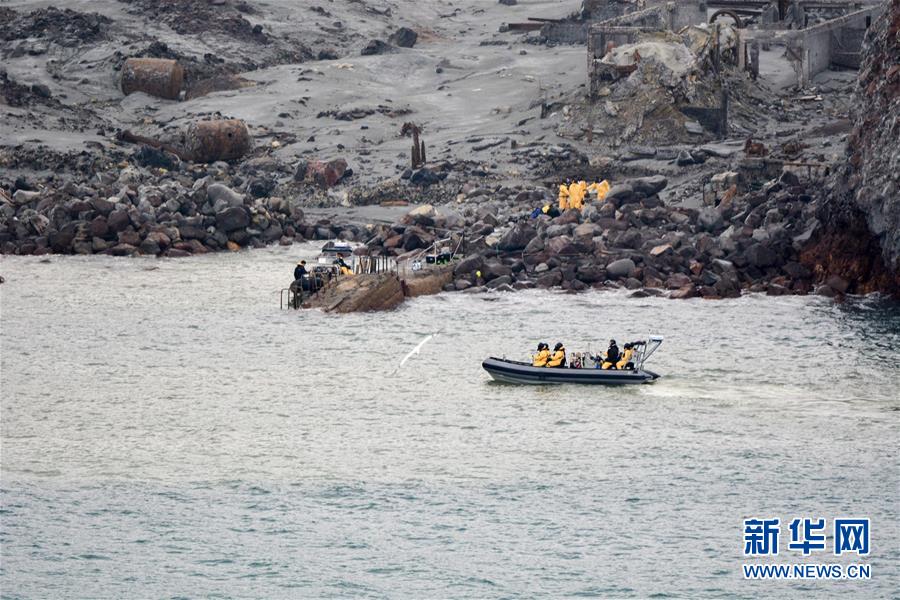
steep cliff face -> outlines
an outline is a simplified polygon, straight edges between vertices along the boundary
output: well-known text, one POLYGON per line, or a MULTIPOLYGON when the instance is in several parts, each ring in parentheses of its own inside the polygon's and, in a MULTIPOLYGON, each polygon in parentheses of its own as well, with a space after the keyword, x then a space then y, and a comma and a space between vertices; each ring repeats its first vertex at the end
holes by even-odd
POLYGON ((900 289, 900 0, 891 0, 884 14, 873 24, 868 33, 851 117, 854 126, 848 141, 846 165, 838 171, 819 212, 819 217, 823 225, 822 232, 804 254, 807 261, 822 279, 836 274, 850 281, 850 291, 863 293, 877 290, 897 293, 900 289))

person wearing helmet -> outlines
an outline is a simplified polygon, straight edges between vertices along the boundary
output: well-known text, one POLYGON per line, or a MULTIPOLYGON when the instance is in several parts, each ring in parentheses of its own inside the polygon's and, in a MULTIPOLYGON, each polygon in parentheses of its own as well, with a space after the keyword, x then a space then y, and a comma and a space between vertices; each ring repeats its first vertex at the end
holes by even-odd
POLYGON ((620 353, 615 340, 610 340, 610 344, 606 353, 602 367, 604 369, 617 369, 616 365, 620 358, 620 353))
POLYGON ((621 369, 634 370, 634 365, 632 358, 634 353, 633 344, 631 343, 625 343, 620 359, 616 364, 616 369, 623 370, 621 369))
POLYGON ((566 351, 563 344, 560 342, 555 345, 553 353, 549 361, 546 366, 553 368, 560 368, 566 366, 566 351))
POLYGON ((538 344, 537 354, 533 356, 533 366, 538 367, 545 367, 547 363, 550 358, 550 353, 548 344, 542 342, 538 344))

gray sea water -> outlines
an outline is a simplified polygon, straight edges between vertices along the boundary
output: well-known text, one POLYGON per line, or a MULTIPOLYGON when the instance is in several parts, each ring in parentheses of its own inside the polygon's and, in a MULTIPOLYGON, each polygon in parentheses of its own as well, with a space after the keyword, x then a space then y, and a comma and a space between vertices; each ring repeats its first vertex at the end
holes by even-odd
POLYGON ((2 258, 0 269, 2 432, 0 484, 0 594, 4 598, 306 598, 310 597, 443 598, 597 597, 622 598, 896 597, 900 584, 900 391, 900 307, 870 298, 838 304, 820 298, 747 296, 727 301, 632 299, 621 293, 445 295, 417 299, 390 313, 340 316, 278 310, 278 290, 287 283, 296 257, 315 253, 311 245, 176 260, 63 257, 2 258), (750 581, 742 577, 744 518, 871 517, 871 555, 857 560, 825 552, 806 557, 788 549, 785 526, 778 558, 758 562, 870 564, 869 581, 750 581), (491 383, 479 362, 490 354, 524 358, 538 341, 564 341, 570 351, 643 337, 650 331, 667 337, 649 366, 664 376, 656 384, 624 388, 520 387, 491 383), (402 357, 432 333, 419 352, 398 369, 402 357))

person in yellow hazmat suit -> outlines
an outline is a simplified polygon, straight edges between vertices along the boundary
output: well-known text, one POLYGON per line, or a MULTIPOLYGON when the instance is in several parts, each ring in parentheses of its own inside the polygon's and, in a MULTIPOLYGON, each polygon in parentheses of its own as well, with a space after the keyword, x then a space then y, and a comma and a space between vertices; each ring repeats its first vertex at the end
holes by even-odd
POLYGON ((596 193, 597 201, 601 201, 605 198, 608 193, 610 189, 610 184, 606 179, 598 183, 593 183, 587 187, 588 191, 596 193))
POLYGON ((545 367, 547 363, 550 358, 550 352, 548 344, 542 342, 538 344, 538 350, 537 354, 533 356, 533 366, 538 367, 545 367))
POLYGON ((583 206, 583 202, 587 189, 587 184, 583 180, 569 185, 569 208, 573 208, 579 210, 581 210, 583 206))
POLYGON ((559 209, 561 212, 566 210, 569 206, 569 197, 570 193, 569 188, 566 184, 560 184, 559 189, 559 194, 558 198, 559 202, 559 209))
POLYGON ((628 366, 631 362, 634 352, 633 345, 630 343, 626 343, 625 345, 619 361, 616 364, 616 368, 620 370, 628 368, 633 369, 635 365, 628 366))
POLYGON ((553 368, 560 368, 566 366, 566 352, 562 343, 557 343, 555 346, 554 351, 549 361, 546 366, 553 368))

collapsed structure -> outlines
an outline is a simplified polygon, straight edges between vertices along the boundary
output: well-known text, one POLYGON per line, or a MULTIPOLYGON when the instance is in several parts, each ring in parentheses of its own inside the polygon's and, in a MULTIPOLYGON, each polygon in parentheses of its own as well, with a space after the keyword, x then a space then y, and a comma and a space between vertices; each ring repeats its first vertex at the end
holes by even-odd
POLYGON ((758 55, 760 47, 782 46, 797 75, 797 87, 807 86, 813 77, 833 65, 854 68, 859 68, 864 36, 872 21, 884 11, 885 3, 878 0, 704 0, 669 2, 624 2, 617 0, 585 0, 583 13, 590 21, 587 35, 590 84, 593 96, 606 71, 604 57, 612 46, 629 43, 664 32, 678 32, 692 25, 708 22, 713 30, 718 23, 726 23, 730 30, 722 50, 732 51, 739 67, 758 74, 758 55))

